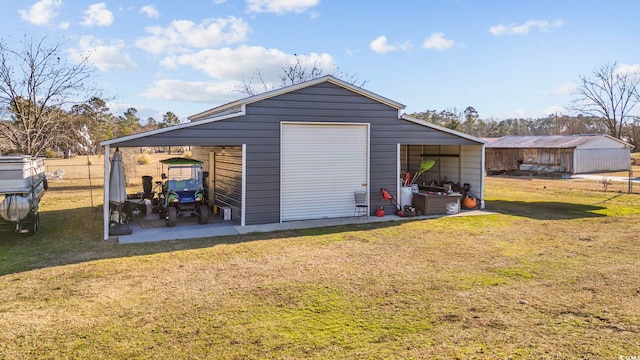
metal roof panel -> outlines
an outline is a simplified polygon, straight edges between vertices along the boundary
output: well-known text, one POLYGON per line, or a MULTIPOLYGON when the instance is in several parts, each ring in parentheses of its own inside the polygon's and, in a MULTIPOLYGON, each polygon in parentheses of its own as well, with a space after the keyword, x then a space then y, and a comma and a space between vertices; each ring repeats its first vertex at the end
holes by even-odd
POLYGON ((583 134, 579 135, 557 135, 535 136, 516 136, 512 135, 503 137, 490 143, 486 144, 486 148, 575 148, 578 146, 585 144, 594 140, 595 138, 605 136, 600 134, 583 134))

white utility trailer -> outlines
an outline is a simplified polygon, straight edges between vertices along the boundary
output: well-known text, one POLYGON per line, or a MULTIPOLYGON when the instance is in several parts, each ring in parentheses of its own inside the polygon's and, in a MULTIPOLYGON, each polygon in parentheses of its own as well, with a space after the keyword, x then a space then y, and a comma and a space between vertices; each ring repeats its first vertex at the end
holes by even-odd
POLYGON ((21 155, 13 156, 0 156, 0 228, 9 228, 21 234, 33 234, 37 231, 39 224, 39 203, 48 187, 45 171, 44 158, 40 158, 21 155))

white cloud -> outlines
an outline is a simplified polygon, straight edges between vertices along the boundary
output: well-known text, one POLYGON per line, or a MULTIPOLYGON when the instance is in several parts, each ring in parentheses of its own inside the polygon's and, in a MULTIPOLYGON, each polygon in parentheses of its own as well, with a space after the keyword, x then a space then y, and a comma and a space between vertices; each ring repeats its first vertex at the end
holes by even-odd
POLYGON ((36 25, 43 25, 48 23, 52 19, 58 15, 57 9, 63 6, 62 0, 42 0, 37 2, 32 5, 27 10, 19 9, 18 12, 21 18, 26 21, 36 25))
POLYGON ((160 15, 159 12, 154 5, 147 5, 145 6, 141 7, 139 11, 147 16, 147 17, 152 18, 159 18, 160 15))
POLYGON ((107 9, 106 4, 103 2, 90 5, 84 13, 84 20, 81 25, 92 27, 93 26, 109 26, 114 22, 113 13, 107 9))
POLYGON ((511 23, 513 24, 506 25, 500 24, 489 28, 489 32, 495 36, 508 35, 525 35, 529 33, 532 29, 537 29, 541 32, 545 32, 549 31, 553 28, 558 28, 564 25, 563 24, 562 20, 556 20, 550 23, 549 21, 545 20, 530 20, 521 25, 511 23))
POLYGON ((546 117, 550 115, 551 114, 558 114, 558 115, 566 113, 567 109, 563 106, 551 106, 542 110, 541 114, 536 117, 546 117))
POLYGON ((247 23, 242 19, 231 16, 226 18, 204 20, 199 25, 189 20, 174 20, 171 25, 165 28, 158 26, 148 27, 144 30, 150 35, 139 39, 134 43, 140 48, 148 52, 156 54, 179 52, 183 52, 190 48, 205 48, 241 42, 245 40, 250 29, 247 23))
POLYGON ((400 50, 410 50, 412 47, 410 42, 406 42, 402 44, 398 45, 393 45, 389 44, 386 36, 380 36, 371 42, 369 46, 371 50, 377 53, 382 54, 389 52, 400 50))
POLYGON ((371 50, 372 50, 377 53, 382 54, 389 52, 396 51, 398 47, 388 44, 388 40, 386 36, 379 36, 379 37, 372 41, 371 42, 369 46, 371 50))
POLYGON ((427 49, 433 49, 439 51, 447 50, 453 47, 456 43, 452 40, 444 38, 445 33, 432 33, 429 38, 424 41, 423 47, 427 49))
POLYGON ((615 73, 626 74, 633 74, 640 75, 640 64, 634 64, 630 65, 624 64, 619 64, 615 71, 617 72, 615 73))
POLYGON ((233 90, 241 86, 241 82, 235 81, 215 82, 192 82, 170 79, 163 79, 153 82, 141 95, 146 98, 164 100, 198 102, 211 104, 214 103, 223 103, 231 101, 239 97, 239 93, 233 90))
POLYGON ((68 22, 63 22, 58 25, 59 30, 60 29, 65 30, 69 28, 70 27, 70 23, 68 22))
POLYGON ((130 56, 122 50, 125 46, 124 42, 120 40, 105 44, 102 40, 89 36, 84 36, 79 40, 78 47, 69 49, 70 61, 78 63, 88 56, 89 62, 93 64, 101 71, 118 70, 133 70, 137 69, 137 65, 131 60, 130 56))
POLYGON ((246 0, 249 12, 282 14, 291 12, 296 13, 302 13, 318 5, 321 0, 246 0))
POLYGON ((577 89, 578 88, 578 84, 572 81, 557 85, 553 90, 553 94, 558 95, 570 95, 574 93, 577 89))
POLYGON ((255 73, 256 69, 259 69, 264 81, 268 83, 273 82, 278 82, 283 68, 287 64, 294 64, 300 59, 302 67, 310 68, 316 65, 326 70, 334 69, 336 64, 333 58, 326 53, 320 54, 313 53, 305 56, 297 56, 275 49, 271 49, 255 46, 241 46, 237 48, 207 49, 194 53, 177 56, 170 56, 164 59, 161 64, 166 67, 173 68, 180 66, 187 66, 205 73, 213 78, 241 80, 245 76, 255 73))

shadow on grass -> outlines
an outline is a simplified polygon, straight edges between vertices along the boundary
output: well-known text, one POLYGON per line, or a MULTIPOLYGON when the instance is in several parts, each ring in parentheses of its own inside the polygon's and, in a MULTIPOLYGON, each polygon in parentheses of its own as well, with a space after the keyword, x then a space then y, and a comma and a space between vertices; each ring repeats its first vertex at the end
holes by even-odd
POLYGON ((527 217, 532 219, 543 220, 562 220, 584 218, 590 218, 603 217, 607 215, 595 213, 594 211, 606 209, 600 206, 557 202, 534 202, 512 201, 497 200, 495 201, 487 201, 486 210, 499 213, 517 216, 527 217))
POLYGON ((412 220, 367 223, 326 227, 276 231, 270 232, 165 241, 120 245, 112 241, 103 241, 102 211, 100 206, 40 212, 40 229, 32 236, 19 235, 14 232, 0 232, 0 276, 49 267, 75 264, 97 260, 137 256, 213 247, 219 245, 235 244, 276 239, 310 236, 318 236, 353 231, 364 231, 398 226, 412 220))
POLYGON ((90 186, 88 184, 84 185, 67 185, 63 186, 53 185, 53 187, 50 182, 48 191, 53 192, 57 192, 80 191, 85 191, 93 190, 95 194, 102 195, 103 191, 103 185, 99 184, 90 186))
POLYGON ((605 204, 614 200, 618 198, 623 196, 623 194, 618 194, 600 202, 594 204, 594 205, 601 204, 605 204))

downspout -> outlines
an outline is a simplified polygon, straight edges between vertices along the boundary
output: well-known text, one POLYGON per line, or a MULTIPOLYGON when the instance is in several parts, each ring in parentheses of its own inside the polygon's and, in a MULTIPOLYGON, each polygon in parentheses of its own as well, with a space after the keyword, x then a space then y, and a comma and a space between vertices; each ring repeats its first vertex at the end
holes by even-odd
POLYGON ((104 149, 104 178, 103 209, 103 240, 109 240, 109 222, 110 218, 109 209, 109 196, 110 188, 109 190, 110 160, 109 162, 110 154, 110 146, 105 144, 104 149))
MULTIPOLYGON (((396 180, 396 198, 399 202, 400 191, 401 185, 402 180, 400 179, 401 163, 401 145, 399 142, 397 145, 397 149, 396 174, 395 176, 396 180)), ((396 210, 398 209, 394 209, 394 215, 396 210)), ((408 154, 408 150, 407 148, 407 152, 408 154)))
POLYGON ((462 152, 462 145, 458 145, 458 182, 459 184, 462 183, 462 163, 463 159, 462 152))
POLYGON ((246 163, 247 145, 243 143, 242 148, 242 160, 241 167, 242 171, 241 198, 241 226, 246 226, 246 198, 247 200, 246 191, 247 187, 246 180, 247 176, 246 171, 246 163))
POLYGON ((485 199, 484 201, 485 192, 485 146, 484 142, 481 146, 481 178, 480 180, 481 188, 480 209, 485 209, 485 199))

